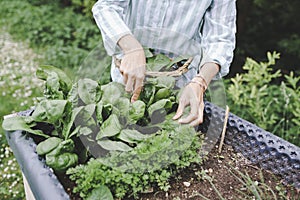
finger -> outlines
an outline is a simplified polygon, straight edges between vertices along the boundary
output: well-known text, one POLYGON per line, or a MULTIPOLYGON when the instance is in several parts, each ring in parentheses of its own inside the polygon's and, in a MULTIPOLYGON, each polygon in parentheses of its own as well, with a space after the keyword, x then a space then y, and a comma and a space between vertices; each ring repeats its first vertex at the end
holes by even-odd
POLYGON ((202 123, 203 121, 203 114, 204 108, 204 104, 203 100, 200 104, 199 108, 198 115, 197 119, 195 120, 190 123, 191 126, 196 126, 202 123))
POLYGON ((121 68, 118 68, 121 74, 123 75, 124 72, 123 67, 119 67, 121 68))
POLYGON ((124 72, 124 64, 122 62, 122 65, 121 63, 119 67, 116 66, 119 70, 122 75, 124 72))
POLYGON ((127 79, 127 82, 125 87, 125 91, 128 92, 132 92, 133 90, 134 81, 135 81, 133 77, 129 75, 127 79))
POLYGON ((198 117, 193 121, 189 124, 192 126, 197 126, 203 122, 203 111, 200 110, 198 113, 198 117))
POLYGON ((173 120, 176 120, 181 117, 184 111, 184 108, 189 104, 184 100, 180 100, 179 103, 179 105, 176 113, 174 117, 173 116, 173 120))
POLYGON ((198 105, 197 101, 192 101, 194 100, 190 101, 190 114, 185 118, 179 120, 179 123, 183 123, 186 124, 191 122, 195 120, 196 118, 197 120, 198 115, 199 103, 198 105))
POLYGON ((131 101, 132 103, 136 101, 138 98, 142 90, 143 86, 143 78, 138 78, 137 80, 136 78, 135 85, 133 95, 131 99, 131 101))
POLYGON ((200 111, 198 115, 198 116, 195 120, 190 123, 190 126, 194 126, 193 127, 198 125, 202 123, 200 111))
POLYGON ((135 89, 133 94, 131 98, 131 103, 136 102, 134 101, 138 100, 140 94, 142 90, 142 86, 138 87, 137 89, 135 89))
POLYGON ((135 81, 134 90, 136 90, 138 88, 143 87, 144 75, 139 75, 135 76, 135 81))
POLYGON ((128 75, 126 74, 122 74, 123 76, 123 81, 125 85, 127 85, 128 77, 128 75))

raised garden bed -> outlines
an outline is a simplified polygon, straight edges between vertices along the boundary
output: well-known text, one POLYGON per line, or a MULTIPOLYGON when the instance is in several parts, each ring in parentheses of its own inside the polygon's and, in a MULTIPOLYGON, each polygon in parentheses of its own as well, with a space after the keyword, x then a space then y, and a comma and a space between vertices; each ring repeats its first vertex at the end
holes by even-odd
MULTIPOLYGON (((235 151, 242 154, 254 164, 258 164, 262 168, 270 171, 281 176, 285 181, 288 184, 294 185, 295 188, 300 188, 300 148, 252 124, 230 113, 228 120, 225 141, 228 145, 232 146, 235 151)), ((36 145, 32 138, 27 133, 20 131, 13 132, 6 132, 8 142, 13 151, 16 158, 29 184, 36 199, 70 199, 70 197, 58 180, 57 177, 50 168, 46 166, 44 159, 38 156, 35 149, 36 145)), ((225 114, 224 110, 206 101, 205 110, 205 120, 201 127, 204 131, 210 126, 214 126, 217 124, 222 124, 225 114)), ((18 113, 21 115, 29 115, 32 111, 18 113)), ((221 131, 216 129, 215 129, 215 131, 221 131)))
MULTIPOLYGON (((209 102, 205 102, 204 119, 197 132, 194 128, 187 125, 180 125, 172 119, 178 106, 178 98, 180 90, 174 89, 175 79, 171 77, 148 78, 138 101, 130 104, 130 95, 126 93, 123 85, 119 83, 102 84, 90 79, 81 79, 74 83, 63 71, 51 66, 42 66, 37 72, 38 77, 46 81, 45 85, 44 96, 36 106, 34 110, 22 112, 17 116, 4 120, 3 128, 12 132, 6 132, 7 139, 16 157, 36 199, 69 199, 75 197, 69 195, 74 185, 76 199, 80 196, 85 198, 98 196, 104 192, 112 200, 112 193, 119 198, 131 196, 137 197, 140 192, 151 191, 152 186, 166 191, 170 188, 169 179, 182 170, 189 170, 193 163, 202 165, 207 153, 213 149, 222 132, 225 116, 225 110, 209 102), (67 179, 66 174, 70 175, 71 182, 67 179)), ((300 148, 230 113, 227 121, 225 142, 253 163, 282 177, 286 183, 292 185, 296 188, 300 188, 300 148)), ((164 59, 169 62, 168 58, 164 59)))

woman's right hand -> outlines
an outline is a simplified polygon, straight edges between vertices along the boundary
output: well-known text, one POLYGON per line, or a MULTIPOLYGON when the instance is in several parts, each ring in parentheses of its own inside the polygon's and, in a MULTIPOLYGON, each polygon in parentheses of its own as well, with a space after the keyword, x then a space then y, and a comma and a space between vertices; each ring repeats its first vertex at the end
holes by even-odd
POLYGON ((124 79, 125 89, 128 92, 132 92, 131 102, 133 102, 137 100, 142 90, 143 86, 143 82, 145 77, 146 69, 146 59, 144 51, 142 47, 138 47, 128 50, 124 50, 124 55, 121 61, 120 68, 119 67, 121 74, 122 74, 124 79))

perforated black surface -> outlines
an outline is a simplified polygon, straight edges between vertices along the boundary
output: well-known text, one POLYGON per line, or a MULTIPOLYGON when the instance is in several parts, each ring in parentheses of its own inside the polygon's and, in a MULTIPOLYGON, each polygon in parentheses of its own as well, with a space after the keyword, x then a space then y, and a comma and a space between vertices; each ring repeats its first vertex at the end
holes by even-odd
MULTIPOLYGON (((21 169, 29 184, 33 194, 36 200, 47 200, 45 199, 54 200, 66 200, 70 199, 68 195, 52 170, 45 164, 45 160, 37 155, 36 150, 36 145, 32 138, 27 136, 28 135, 21 131, 15 131, 13 132, 7 132, 6 135, 7 140, 19 164, 21 169)), ((32 110, 27 110, 29 111, 19 112, 20 115, 26 116, 31 114, 32 110)))
MULTIPOLYGON (((271 133, 266 131, 247 121, 242 119, 235 115, 230 113, 227 124, 225 142, 233 147, 237 153, 239 152, 253 163, 258 164, 261 168, 266 169, 282 176, 286 182, 286 183, 294 185, 296 188, 300 188, 300 148, 278 137, 271 133)), ((204 113, 205 118, 202 127, 201 127, 203 131, 215 126, 219 127, 224 121, 225 111, 222 109, 206 101, 204 113)), ((214 131, 221 131, 219 128, 214 131)))

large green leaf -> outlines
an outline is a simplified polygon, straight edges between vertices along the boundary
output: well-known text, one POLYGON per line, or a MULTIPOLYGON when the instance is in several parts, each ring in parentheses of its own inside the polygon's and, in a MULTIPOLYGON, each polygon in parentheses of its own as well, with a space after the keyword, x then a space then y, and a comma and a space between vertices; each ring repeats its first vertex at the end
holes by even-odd
POLYGON ((96 138, 97 140, 101 139, 105 137, 109 137, 114 136, 120 133, 120 132, 122 128, 118 118, 117 115, 113 114, 108 118, 108 119, 104 121, 100 128, 100 130, 96 138))
POLYGON ((32 122, 29 125, 25 118, 27 117, 21 116, 14 116, 16 117, 11 117, 4 119, 3 124, 2 122, 2 127, 4 130, 11 131, 21 130, 26 131, 30 133, 48 138, 49 136, 45 134, 40 130, 35 130, 31 129, 32 127, 36 125, 36 123, 32 122))
POLYGON ((132 148, 126 144, 122 142, 118 141, 114 141, 106 139, 104 140, 100 140, 97 142, 102 148, 107 150, 110 151, 126 151, 124 152, 132 150, 132 148))
POLYGON ((171 100, 169 99, 162 99, 158 101, 149 106, 148 111, 150 117, 152 115, 154 111, 163 109, 167 112, 171 109, 173 104, 171 100))
POLYGON ((113 194, 112 196, 111 192, 107 186, 102 185, 92 190, 90 194, 86 199, 87 200, 100 200, 98 199, 105 200, 113 200, 113 194))
POLYGON ((114 107, 118 109, 120 115, 123 116, 127 117, 129 114, 130 104, 130 100, 128 98, 122 97, 118 99, 115 102, 114 107))
POLYGON ((170 89, 166 88, 162 88, 160 89, 156 92, 154 97, 154 101, 159 101, 157 100, 165 99, 169 97, 171 93, 170 89))
POLYGON ((169 64, 171 60, 166 56, 162 54, 159 54, 153 57, 148 58, 147 61, 147 70, 150 71, 160 71, 163 67, 168 65, 169 64))
POLYGON ((67 96, 70 89, 72 85, 72 83, 69 77, 61 70, 52 66, 45 65, 40 67, 39 67, 36 73, 37 77, 41 79, 46 81, 45 86, 44 92, 44 96, 48 99, 65 99, 67 96))
POLYGON ((102 92, 103 90, 102 100, 104 104, 111 103, 109 104, 113 104, 121 97, 127 96, 129 95, 125 92, 124 85, 121 84, 116 82, 111 82, 111 83, 101 86, 102 92))
MULTIPOLYGON (((44 92, 44 96, 48 99, 64 99, 64 89, 62 89, 62 87, 59 81, 59 79, 58 75, 54 72, 49 72, 48 76, 46 80, 44 92)), ((65 91, 66 93, 66 90, 65 91)))
POLYGON ((96 103, 100 100, 101 96, 101 89, 97 82, 90 79, 80 79, 78 82, 78 94, 82 101, 86 104, 96 103))
POLYGON ((146 79, 147 83, 154 85, 157 88, 166 88, 173 89, 175 85, 175 78, 170 76, 159 76, 161 77, 152 78, 148 78, 146 79))
POLYGON ((141 101, 145 102, 147 105, 148 106, 152 104, 154 100, 155 90, 155 86, 151 83, 146 83, 144 86, 142 93, 141 92, 140 97, 141 101))
POLYGON ((92 129, 91 129, 87 127, 81 127, 83 128, 79 127, 79 131, 78 129, 80 135, 85 135, 85 136, 89 135, 93 133, 92 129))
MULTIPOLYGON (((96 104, 88 104, 90 105, 83 106, 81 110, 81 107, 73 110, 75 110, 72 117, 72 119, 74 119, 73 117, 75 117, 75 118, 74 123, 75 127, 87 127, 94 131, 97 131, 98 133, 98 126, 94 118, 94 114, 96 109, 96 104)), ((69 123, 73 123, 72 121, 69 123)))
POLYGON ((59 69, 53 66, 47 65, 43 65, 39 67, 36 72, 37 77, 43 80, 47 80, 47 78, 51 72, 52 74, 53 72, 57 74, 59 78, 59 82, 61 83, 65 90, 69 90, 71 88, 72 82, 70 78, 66 75, 66 73, 59 69))
POLYGON ((48 153, 57 147, 62 141, 62 139, 57 137, 51 137, 39 143, 36 148, 36 151, 38 155, 44 155, 48 153))
POLYGON ((46 163, 49 167, 53 168, 56 172, 64 172, 69 168, 77 165, 78 161, 78 155, 74 153, 69 152, 65 152, 65 153, 55 155, 51 154, 46 154, 46 163))
POLYGON ((122 130, 120 134, 119 133, 118 138, 122 140, 123 141, 130 143, 136 143, 144 140, 145 139, 150 137, 152 135, 147 135, 143 134, 136 130, 127 129, 123 129, 125 130, 122 130))
POLYGON ((67 139, 72 136, 70 132, 75 120, 77 116, 81 111, 84 107, 82 105, 81 107, 77 107, 75 108, 71 111, 71 115, 69 119, 66 121, 64 121, 64 125, 62 134, 66 140, 67 139))
POLYGON ((58 120, 62 118, 64 114, 65 108, 68 102, 67 100, 43 100, 37 105, 33 113, 32 114, 33 119, 37 122, 46 122, 51 124, 55 124, 58 120))
POLYGON ((130 104, 129 115, 129 123, 133 123, 134 124, 140 119, 143 117, 144 117, 146 106, 144 102, 140 100, 135 101, 134 103, 130 104))
POLYGON ((156 87, 163 87, 161 88, 165 87, 171 89, 173 89, 175 85, 175 78, 170 76, 166 76, 162 77, 157 77, 157 82, 156 87))

